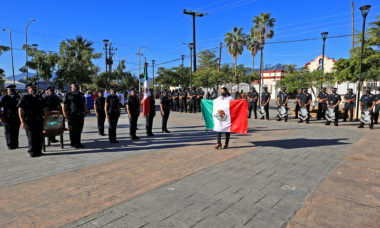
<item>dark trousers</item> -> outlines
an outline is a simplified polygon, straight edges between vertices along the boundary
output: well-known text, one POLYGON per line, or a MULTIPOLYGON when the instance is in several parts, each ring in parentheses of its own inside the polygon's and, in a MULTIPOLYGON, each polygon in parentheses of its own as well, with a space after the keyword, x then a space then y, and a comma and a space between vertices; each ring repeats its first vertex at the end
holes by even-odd
POLYGON ((26 133, 28 140, 28 151, 31 156, 37 156, 41 155, 42 148, 43 142, 43 122, 42 120, 38 120, 36 121, 32 121, 26 122, 25 127, 26 133))
POLYGON ((13 149, 17 148, 19 144, 18 138, 19 136, 20 122, 17 118, 16 120, 5 121, 4 124, 4 132, 7 145, 9 149, 13 149))
MULTIPOLYGON (((222 133, 223 132, 217 132, 217 144, 222 145, 221 141, 222 133)), ((225 145, 228 145, 229 144, 230 136, 230 132, 226 132, 225 135, 226 136, 225 139, 225 145)))
POLYGON ((324 103, 318 103, 317 119, 320 119, 325 118, 326 108, 327 110, 326 104, 324 103))
POLYGON ((187 103, 186 99, 180 99, 180 112, 186 112, 187 114, 187 103))
POLYGON ((374 119, 374 123, 377 124, 378 124, 379 113, 380 109, 380 104, 376 104, 375 106, 374 119))
POLYGON ((177 99, 176 98, 173 102, 173 111, 177 112, 178 110, 179 112, 179 100, 177 99))
POLYGON ((111 142, 116 141, 116 135, 118 134, 116 134, 118 119, 119 119, 119 115, 109 115, 109 119, 108 121, 109 127, 108 131, 109 137, 109 141, 111 142))
POLYGON ((132 136, 136 136, 137 124, 138 118, 138 114, 131 114, 131 118, 129 118, 130 126, 130 135, 132 136))
MULTIPOLYGON (((334 124, 337 125, 338 123, 339 110, 338 106, 334 108, 335 117, 334 120, 334 124)), ((330 121, 325 122, 329 124, 330 124, 330 121)))
POLYGON ((251 115, 253 109, 254 113, 255 119, 257 119, 257 103, 255 102, 249 102, 248 105, 248 110, 249 110, 248 114, 248 118, 251 118, 251 115))
POLYGON ((162 118, 162 129, 163 131, 167 130, 167 124, 170 113, 170 112, 169 108, 168 110, 164 110, 164 114, 163 116, 161 112, 162 118))
POLYGON ((191 99, 190 102, 190 112, 192 112, 196 113, 197 111, 196 103, 196 99, 191 99))
POLYGON ((268 105, 264 106, 265 114, 267 120, 269 120, 269 102, 268 105))
POLYGON ((354 103, 345 103, 345 108, 344 106, 345 113, 344 111, 344 116, 343 120, 346 121, 348 116, 348 111, 350 111, 350 121, 353 121, 353 115, 354 105, 355 107, 354 103))
POLYGON ((68 122, 69 130, 70 128, 69 133, 71 144, 73 146, 77 146, 81 145, 81 134, 83 129, 84 121, 84 116, 82 115, 71 115, 69 118, 68 122))
POLYGON ((300 107, 298 102, 297 101, 295 108, 295 118, 298 119, 298 112, 300 111, 300 107))
POLYGON ((148 114, 148 116, 147 114, 145 118, 146 120, 146 133, 148 134, 152 134, 153 120, 155 115, 153 114, 148 114))
POLYGON ((103 135, 104 133, 104 127, 105 117, 106 119, 105 113, 99 113, 97 117, 97 121, 98 129, 99 134, 103 135))
POLYGON ((197 108, 198 112, 201 112, 201 100, 204 98, 197 98, 197 108))

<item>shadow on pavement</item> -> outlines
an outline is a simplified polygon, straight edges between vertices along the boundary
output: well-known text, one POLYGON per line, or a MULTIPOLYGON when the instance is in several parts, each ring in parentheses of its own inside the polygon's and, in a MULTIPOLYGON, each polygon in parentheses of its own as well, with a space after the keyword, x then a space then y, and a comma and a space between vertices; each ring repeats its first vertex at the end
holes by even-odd
POLYGON ((350 144, 350 143, 343 142, 339 142, 343 140, 348 140, 348 138, 332 139, 311 139, 301 138, 297 138, 295 139, 290 139, 274 140, 262 141, 252 142, 255 146, 266 147, 277 147, 285 149, 293 149, 302 148, 313 147, 328 146, 339 145, 350 144))

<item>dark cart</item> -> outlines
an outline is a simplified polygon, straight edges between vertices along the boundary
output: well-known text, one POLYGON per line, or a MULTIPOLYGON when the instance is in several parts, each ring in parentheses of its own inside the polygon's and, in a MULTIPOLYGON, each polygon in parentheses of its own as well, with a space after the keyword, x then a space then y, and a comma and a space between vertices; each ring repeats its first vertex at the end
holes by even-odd
MULTIPOLYGON (((61 111, 49 111, 47 116, 47 120, 45 123, 43 133, 44 140, 43 141, 43 149, 44 153, 46 151, 46 147, 45 138, 47 138, 53 136, 59 136, 60 138, 60 146, 62 150, 64 148, 63 141, 63 135, 65 130, 67 130, 65 127, 65 119, 61 111)), ((50 141, 51 140, 47 139, 48 143, 48 146, 50 146, 50 141)))

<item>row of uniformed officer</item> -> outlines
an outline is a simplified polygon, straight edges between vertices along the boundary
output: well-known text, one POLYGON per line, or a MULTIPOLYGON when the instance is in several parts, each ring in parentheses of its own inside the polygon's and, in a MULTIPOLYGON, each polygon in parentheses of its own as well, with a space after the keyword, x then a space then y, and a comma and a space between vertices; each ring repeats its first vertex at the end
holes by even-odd
MULTIPOLYGON (((337 92, 337 88, 333 88, 332 91, 332 92, 327 98, 327 107, 329 108, 333 108, 334 110, 335 115, 334 120, 334 125, 337 126, 338 126, 339 107, 339 105, 341 102, 341 97, 335 92, 337 92)), ((330 125, 331 121, 327 120, 325 124, 326 125, 330 125)))
MULTIPOLYGON (((285 107, 287 113, 288 109, 288 106, 287 106, 289 98, 288 94, 286 92, 286 88, 284 87, 282 87, 280 92, 277 97, 277 102, 278 108, 283 107, 285 107)), ((288 119, 288 117, 289 116, 285 115, 284 119, 286 123, 288 119)), ((277 121, 281 121, 282 120, 280 116, 279 116, 277 121)))
MULTIPOLYGON (((362 111, 362 115, 363 115, 365 111, 369 111, 370 117, 370 121, 369 126, 372 130, 373 129, 374 119, 374 114, 373 109, 375 106, 377 102, 377 97, 371 93, 371 89, 370 87, 366 87, 365 89, 366 93, 362 95, 362 96, 360 99, 360 110, 362 111)), ((363 128, 364 126, 364 124, 361 120, 359 127, 357 128, 363 128)))
MULTIPOLYGON (((309 124, 310 114, 310 104, 312 100, 312 98, 311 94, 308 93, 308 89, 304 87, 302 93, 296 94, 298 95, 296 99, 297 102, 299 107, 299 109, 300 111, 302 107, 305 107, 307 111, 307 116, 305 121, 308 125, 309 124)), ((303 119, 301 119, 297 122, 300 123, 304 122, 303 121, 303 119)))
MULTIPOLYGON (((264 86, 263 89, 264 90, 261 95, 260 100, 260 106, 264 106, 265 114, 267 120, 269 120, 269 104, 271 96, 269 92, 268 91, 268 87, 266 86, 264 86)), ((261 119, 264 119, 264 116, 262 116, 261 119)))

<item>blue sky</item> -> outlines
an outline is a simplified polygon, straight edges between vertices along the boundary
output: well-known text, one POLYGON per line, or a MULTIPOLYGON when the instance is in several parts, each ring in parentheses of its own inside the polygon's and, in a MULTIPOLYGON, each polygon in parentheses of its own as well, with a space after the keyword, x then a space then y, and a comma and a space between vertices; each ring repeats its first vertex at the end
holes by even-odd
MULTIPOLYGON (((137 74, 138 47, 146 47, 143 52, 149 64, 153 58, 159 63, 179 58, 181 54, 189 55, 189 49, 181 43, 192 42, 192 20, 190 16, 183 14, 183 9, 193 10, 208 13, 204 18, 197 18, 197 51, 207 48, 217 47, 227 33, 235 26, 242 27, 247 34, 252 26, 252 18, 262 12, 269 12, 277 21, 274 28, 275 36, 271 41, 281 41, 320 37, 320 32, 328 31, 330 36, 351 34, 351 0, 322 0, 316 1, 294 0, 287 1, 271 0, 188 0, 162 1, 142 0, 138 1, 122 0, 115 1, 85 0, 49 0, 36 0, 32 1, 16 0, 4 0, 2 4, 2 9, 0 15, 0 28, 6 28, 12 31, 16 75, 25 62, 25 52, 20 50, 25 41, 25 26, 31 18, 37 19, 28 28, 28 44, 38 43, 40 49, 51 51, 58 51, 59 44, 63 39, 70 38, 80 35, 93 42, 97 52, 103 52, 103 39, 108 38, 117 49, 115 59, 125 59, 128 63, 126 68, 137 74)), ((266 45, 264 53, 264 64, 294 64, 301 66, 321 54, 322 40, 314 41, 266 45)), ((326 44, 326 55, 336 59, 348 57, 348 52, 351 46, 351 37, 335 39, 327 39, 326 44)), ((375 21, 376 16, 380 14, 380 2, 376 0, 359 0, 354 2, 355 12, 355 30, 361 30, 362 17, 358 8, 362 5, 368 4, 372 5, 367 22, 375 21)), ((12 75, 10 51, 0 57, 0 67, 6 71, 6 75, 12 75)), ((250 53, 246 49, 243 54, 237 61, 250 67, 252 62, 250 53)), ((0 45, 9 45, 9 34, 0 30, 0 45)), ((232 63, 233 59, 224 47, 222 51, 222 63, 232 63)), ((95 64, 104 69, 104 59, 95 60, 95 64)), ((161 66, 169 67, 180 64, 179 61, 161 66)), ((259 68, 259 56, 257 54, 255 66, 259 68)), ((184 64, 188 65, 190 59, 186 59, 184 64)))

